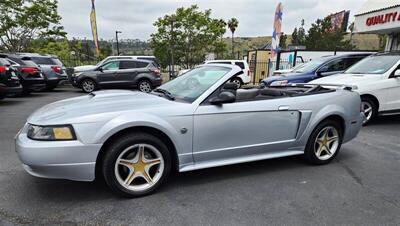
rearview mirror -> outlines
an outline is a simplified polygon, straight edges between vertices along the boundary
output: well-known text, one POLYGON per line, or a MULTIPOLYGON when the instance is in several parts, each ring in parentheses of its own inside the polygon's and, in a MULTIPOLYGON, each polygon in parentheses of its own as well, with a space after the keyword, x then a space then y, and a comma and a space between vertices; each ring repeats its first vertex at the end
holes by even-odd
POLYGON ((209 102, 214 105, 220 105, 226 103, 231 103, 235 102, 236 98, 235 94, 229 91, 223 91, 217 96, 219 97, 215 97, 211 98, 209 102))
POLYGON ((394 73, 394 77, 396 78, 400 78, 400 69, 397 69, 394 73))

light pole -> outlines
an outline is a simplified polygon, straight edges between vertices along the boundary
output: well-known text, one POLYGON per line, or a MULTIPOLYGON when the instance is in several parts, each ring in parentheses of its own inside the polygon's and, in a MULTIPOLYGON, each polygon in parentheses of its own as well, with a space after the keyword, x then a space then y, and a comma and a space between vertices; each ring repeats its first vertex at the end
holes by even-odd
POLYGON ((118 34, 123 32, 117 30, 115 31, 116 35, 116 43, 117 51, 117 55, 120 55, 119 46, 118 34))
POLYGON ((171 65, 170 78, 175 76, 174 59, 174 39, 173 35, 174 29, 174 24, 176 20, 175 15, 173 15, 169 18, 170 20, 170 27, 171 25, 170 32, 170 47, 171 61, 171 65))

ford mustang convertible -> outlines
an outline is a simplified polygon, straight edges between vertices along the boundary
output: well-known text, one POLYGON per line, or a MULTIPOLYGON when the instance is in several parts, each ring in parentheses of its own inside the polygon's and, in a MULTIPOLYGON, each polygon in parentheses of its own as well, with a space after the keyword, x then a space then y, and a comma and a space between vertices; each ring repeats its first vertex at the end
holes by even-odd
POLYGON ((200 66, 148 93, 112 90, 95 92, 88 95, 59 101, 43 107, 32 114, 25 125, 16 136, 16 149, 25 170, 35 176, 47 178, 57 178, 82 181, 91 181, 97 178, 103 178, 113 192, 129 197, 146 195, 156 190, 167 178, 171 171, 181 172, 226 165, 287 156, 302 155, 310 163, 319 165, 329 163, 338 153, 342 144, 355 138, 361 128, 364 116, 360 109, 361 101, 358 93, 351 91, 351 87, 330 85, 302 84, 265 88, 239 89, 231 81, 242 72, 236 65, 201 65, 200 66))

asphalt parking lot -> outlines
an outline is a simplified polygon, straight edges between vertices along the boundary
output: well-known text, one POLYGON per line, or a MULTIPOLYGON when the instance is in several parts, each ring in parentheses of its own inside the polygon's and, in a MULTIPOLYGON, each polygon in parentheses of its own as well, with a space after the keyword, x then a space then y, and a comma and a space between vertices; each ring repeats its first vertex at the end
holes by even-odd
POLYGON ((299 157, 283 158, 176 174, 155 195, 134 199, 123 199, 112 194, 105 185, 99 182, 91 183, 41 179, 30 176, 23 170, 14 149, 13 137, 25 122, 26 118, 36 109, 50 102, 85 94, 75 89, 64 87, 53 92, 35 93, 28 97, 18 98, 10 98, 0 101, 0 225, 164 225, 333 225, 400 225, 400 116, 381 117, 371 125, 363 128, 357 139, 345 145, 334 162, 324 166, 311 166, 304 163, 299 157))

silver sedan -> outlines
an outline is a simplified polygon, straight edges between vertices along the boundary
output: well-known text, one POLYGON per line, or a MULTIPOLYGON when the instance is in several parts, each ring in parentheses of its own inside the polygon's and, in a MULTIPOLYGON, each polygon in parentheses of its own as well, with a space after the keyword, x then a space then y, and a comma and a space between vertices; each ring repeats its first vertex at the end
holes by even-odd
POLYGON ((43 107, 32 114, 16 137, 16 149, 25 170, 36 177, 57 178, 82 181, 90 181, 102 176, 113 191, 124 196, 133 197, 149 194, 159 187, 167 178, 171 171, 181 172, 252 161, 297 155, 303 155, 308 162, 315 164, 324 164, 330 162, 338 153, 342 144, 354 138, 360 130, 364 116, 360 111, 360 96, 347 87, 333 87, 314 85, 297 85, 282 87, 239 89, 231 81, 242 72, 239 67, 228 65, 202 65, 148 93, 118 90, 99 91, 88 95, 56 102, 43 107))

